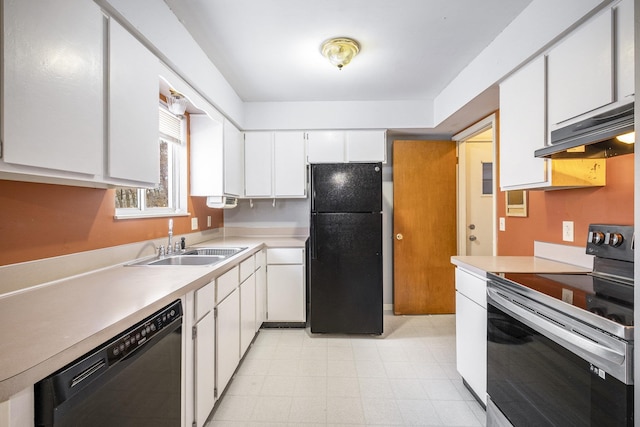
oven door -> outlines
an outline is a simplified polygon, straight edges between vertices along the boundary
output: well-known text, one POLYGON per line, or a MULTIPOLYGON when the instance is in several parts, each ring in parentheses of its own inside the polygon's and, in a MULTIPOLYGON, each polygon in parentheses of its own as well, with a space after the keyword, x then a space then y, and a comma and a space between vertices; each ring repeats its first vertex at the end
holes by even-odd
MULTIPOLYGON (((535 310, 501 298, 502 291, 497 293, 488 288, 487 320, 488 340, 488 394, 492 402, 513 426, 633 426, 633 387, 617 379, 595 364, 567 349, 567 343, 545 330, 545 325, 551 330, 562 323, 551 319, 531 320, 538 314, 535 310)), ((488 411, 488 425, 499 425, 493 417, 494 411, 488 411)))

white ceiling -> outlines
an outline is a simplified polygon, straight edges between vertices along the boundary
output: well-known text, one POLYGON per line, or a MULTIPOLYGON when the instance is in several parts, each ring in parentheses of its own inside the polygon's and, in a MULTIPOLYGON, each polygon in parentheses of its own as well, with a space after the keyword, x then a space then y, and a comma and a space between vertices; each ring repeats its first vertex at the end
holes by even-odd
POLYGON ((431 100, 529 4, 530 0, 214 0, 164 0, 242 99, 247 102, 319 101, 431 100), (360 54, 340 72, 320 55, 320 44, 326 39, 339 36, 354 37, 361 45, 360 54))

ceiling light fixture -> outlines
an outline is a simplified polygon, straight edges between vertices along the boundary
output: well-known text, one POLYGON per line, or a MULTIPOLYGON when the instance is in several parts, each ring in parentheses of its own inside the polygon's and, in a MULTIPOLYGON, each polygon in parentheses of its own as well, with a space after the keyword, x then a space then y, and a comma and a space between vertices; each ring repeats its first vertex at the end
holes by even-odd
POLYGON ((183 116, 185 112, 187 107, 188 101, 186 97, 180 93, 170 88, 170 94, 167 98, 167 103, 169 111, 174 114, 178 116, 183 116))
POLYGON ((352 39, 343 37, 329 39, 322 43, 321 48, 321 53, 334 65, 340 70, 352 60, 358 53, 360 49, 358 42, 352 39))

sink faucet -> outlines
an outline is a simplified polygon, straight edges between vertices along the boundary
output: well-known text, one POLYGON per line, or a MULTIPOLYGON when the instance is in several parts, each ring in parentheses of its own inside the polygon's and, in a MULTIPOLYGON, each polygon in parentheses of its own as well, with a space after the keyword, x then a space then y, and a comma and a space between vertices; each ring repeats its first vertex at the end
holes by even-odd
POLYGON ((167 254, 170 254, 173 250, 172 244, 173 228, 173 219, 169 219, 168 239, 167 250, 167 254))

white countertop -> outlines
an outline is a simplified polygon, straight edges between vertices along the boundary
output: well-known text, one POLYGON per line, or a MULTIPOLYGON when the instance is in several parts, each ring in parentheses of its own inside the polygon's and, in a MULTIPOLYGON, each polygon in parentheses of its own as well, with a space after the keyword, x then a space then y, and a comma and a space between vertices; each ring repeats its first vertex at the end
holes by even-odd
POLYGON ((40 380, 175 300, 207 283, 264 247, 304 247, 306 237, 229 237, 201 243, 194 246, 247 246, 248 250, 213 266, 129 266, 119 265, 36 286, 0 297, 0 340, 2 344, 0 352, 0 402, 40 380))
POLYGON ((498 273, 571 273, 590 272, 591 269, 538 257, 530 256, 453 256, 450 261, 457 266, 474 272, 480 275, 485 276, 487 272, 498 273))

